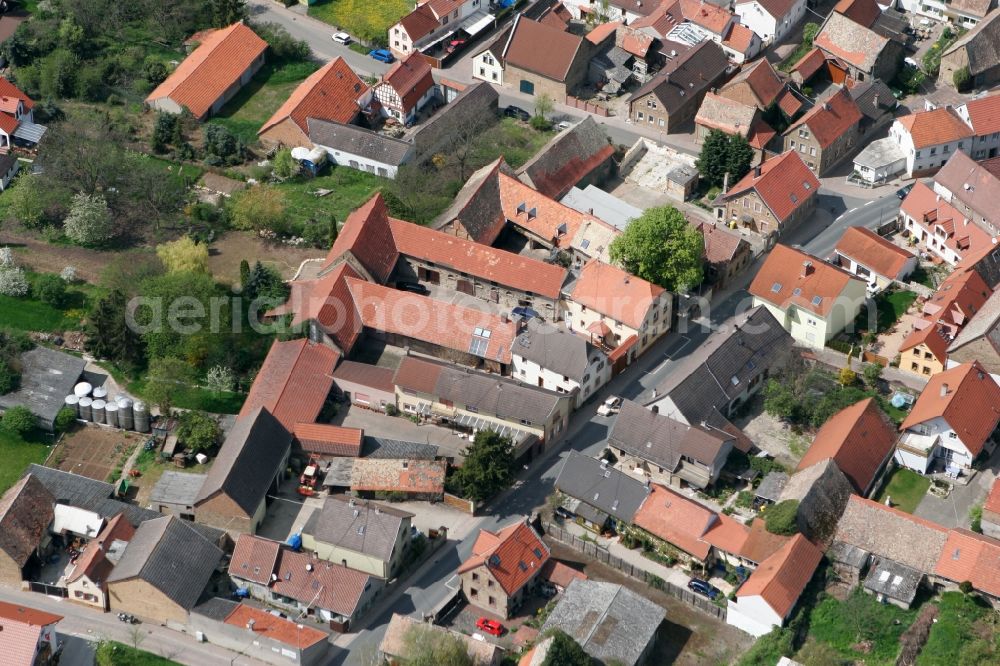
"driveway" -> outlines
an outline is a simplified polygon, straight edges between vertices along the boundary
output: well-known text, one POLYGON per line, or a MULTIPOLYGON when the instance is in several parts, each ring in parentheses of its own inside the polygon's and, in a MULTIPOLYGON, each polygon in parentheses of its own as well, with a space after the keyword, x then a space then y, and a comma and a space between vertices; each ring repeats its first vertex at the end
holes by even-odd
POLYGON ((970 508, 983 503, 1000 469, 1000 448, 991 457, 987 467, 976 474, 967 485, 954 485, 948 497, 943 499, 935 496, 928 492, 914 511, 914 515, 930 520, 949 528, 958 527, 968 528, 970 524, 969 512, 970 508))

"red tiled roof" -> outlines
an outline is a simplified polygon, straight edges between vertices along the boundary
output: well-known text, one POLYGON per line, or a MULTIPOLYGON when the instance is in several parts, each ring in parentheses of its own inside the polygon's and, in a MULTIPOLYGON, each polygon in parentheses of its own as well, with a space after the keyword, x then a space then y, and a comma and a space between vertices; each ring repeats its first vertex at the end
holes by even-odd
POLYGON ((985 304, 992 292, 975 269, 956 268, 923 305, 921 319, 914 323, 914 329, 901 344, 900 351, 905 351, 922 344, 927 346, 942 364, 946 362, 947 348, 952 340, 965 325, 985 304))
POLYGON ((764 150, 778 132, 773 129, 761 118, 756 118, 751 126, 748 138, 748 142, 751 146, 760 150, 764 150))
POLYGON ((881 15, 882 11, 878 4, 873 0, 840 0, 835 6, 833 11, 837 12, 866 27, 871 27, 881 15))
POLYGON ((573 580, 587 580, 588 578, 586 574, 559 561, 551 557, 541 569, 540 578, 547 580, 553 584, 563 588, 568 587, 573 580))
POLYGON ((74 582, 85 575, 92 581, 98 584, 104 583, 114 566, 112 562, 106 558, 105 553, 115 540, 129 541, 135 533, 135 527, 125 518, 123 513, 119 513, 110 519, 98 536, 87 544, 77 560, 72 571, 67 577, 67 582, 74 582))
POLYGON ((706 261, 713 264, 726 263, 734 258, 741 245, 749 245, 740 235, 721 227, 706 223, 700 223, 695 226, 702 232, 704 238, 705 256, 706 261))
POLYGON ((808 80, 818 72, 826 63, 826 58, 824 54, 818 47, 815 47, 808 52, 793 66, 792 71, 798 72, 804 81, 808 80))
POLYGON ((786 135, 802 125, 807 125, 822 148, 827 148, 836 140, 860 122, 863 115, 855 102, 847 90, 842 88, 835 94, 822 103, 815 106, 785 131, 786 135))
POLYGON ((793 608, 813 575, 823 556, 822 551, 799 533, 793 537, 778 551, 761 563, 736 593, 737 599, 753 596, 760 596, 777 615, 786 618, 793 608))
POLYGON ((796 0, 737 0, 737 5, 756 1, 773 17, 779 20, 780 25, 780 19, 788 15, 792 10, 796 4, 796 0))
POLYGON ((659 286, 632 275, 613 265, 592 259, 583 266, 573 287, 571 297, 573 301, 638 330, 645 319, 648 312, 665 290, 659 286))
POLYGON ((506 60, 508 64, 537 74, 555 81, 564 81, 582 47, 583 38, 577 36, 558 28, 531 20, 519 15, 515 20, 513 32, 507 47, 506 60))
POLYGON ((750 533, 749 528, 743 523, 724 514, 717 514, 717 520, 701 538, 719 550, 736 555, 740 554, 743 550, 750 533))
POLYGON ((610 21, 598 25, 586 34, 586 38, 589 42, 595 45, 599 44, 610 35, 623 25, 621 21, 610 21))
POLYGON ((301 130, 308 134, 307 118, 311 117, 332 122, 350 123, 360 111, 358 101, 369 88, 355 73, 343 58, 339 56, 315 72, 299 85, 288 98, 261 128, 258 135, 285 119, 290 117, 301 130))
POLYGON ((560 2, 558 2, 542 15, 539 21, 550 26, 565 30, 568 23, 573 19, 572 15, 566 7, 560 2))
POLYGON ((314 423, 328 396, 333 383, 331 374, 340 356, 336 351, 325 345, 313 343, 305 339, 284 342, 274 341, 268 354, 256 377, 239 415, 246 416, 263 406, 290 432, 298 422, 314 423))
POLYGON ((909 260, 915 256, 865 227, 848 227, 835 247, 836 251, 880 275, 893 279, 897 278, 909 260))
POLYGON ((621 48, 630 53, 640 58, 646 57, 654 41, 653 37, 645 33, 627 26, 623 32, 621 43, 621 48))
POLYGON ((803 102, 790 90, 786 89, 781 95, 778 101, 779 108, 790 118, 799 112, 803 106, 803 102))
POLYGON ((241 77, 254 61, 266 51, 268 45, 245 24, 236 23, 228 27, 211 32, 201 43, 146 99, 147 103, 162 98, 169 98, 182 107, 187 107, 196 118, 203 118, 215 103, 234 85, 239 84, 241 77))
POLYGON ((706 560, 713 545, 703 538, 717 520, 718 516, 712 510, 665 487, 653 483, 652 491, 633 518, 633 523, 653 535, 685 551, 699 560, 706 560))
POLYGON ((33 108, 35 102, 24 93, 5 77, 0 77, 0 98, 6 99, 21 100, 25 110, 29 110, 33 108))
POLYGON ((532 579, 542 568, 550 558, 549 548, 541 539, 525 518, 495 533, 482 529, 473 547, 472 554, 457 570, 461 573, 485 566, 508 595, 513 595, 532 579))
POLYGON ((335 382, 340 381, 347 381, 390 393, 394 391, 393 377, 394 373, 393 369, 354 361, 346 360, 341 363, 333 374, 335 382))
POLYGON ((911 136, 915 148, 919 149, 970 138, 973 134, 972 129, 961 120, 951 109, 942 107, 927 111, 918 111, 896 119, 906 130, 911 136))
POLYGON ((381 83, 387 84, 395 91, 402 101, 402 109, 407 110, 412 109, 423 95, 434 85, 430 64, 420 53, 414 52, 402 60, 397 61, 384 76, 381 83))
POLYGON ((976 135, 983 136, 992 134, 1000 131, 1000 94, 995 94, 966 102, 966 107, 972 127, 976 135))
POLYGON ((326 455, 348 457, 356 457, 360 455, 364 431, 360 429, 323 424, 303 423, 296 423, 293 429, 293 434, 305 452, 326 455))
POLYGON ((516 333, 516 325, 510 320, 505 321, 498 315, 351 278, 345 278, 353 300, 353 305, 359 312, 364 326, 378 331, 400 335, 452 349, 462 353, 468 353, 473 342, 476 328, 485 329, 491 332, 487 346, 482 357, 508 364, 511 360, 511 350, 516 333))
POLYGON ((740 53, 746 54, 750 48, 756 35, 753 31, 739 23, 732 23, 723 42, 723 44, 740 53))
POLYGON ((229 566, 229 573, 233 576, 266 586, 269 582, 279 555, 280 546, 278 542, 249 534, 240 534, 236 541, 229 566))
POLYGON ((749 526, 749 533, 741 551, 739 555, 744 558, 758 564, 766 560, 783 547, 789 541, 791 537, 773 534, 766 529, 765 521, 761 518, 755 518, 749 526))
POLYGON ((427 35, 437 28, 439 24, 437 19, 428 6, 425 4, 419 6, 413 11, 401 19, 399 22, 413 43, 427 35))
MULTIPOLYGON (((0 601, 0 629, 4 638, 0 642, 4 656, 3 663, 8 666, 33 666, 36 662, 36 654, 43 628, 58 622, 64 617, 28 607, 0 601)), ((53 635, 52 642, 56 643, 53 635)))
POLYGON ((402 388, 429 395, 436 395, 437 382, 445 366, 428 362, 412 356, 407 356, 402 359, 395 373, 394 384, 402 388))
POLYGON ((567 271, 560 267, 452 236, 448 234, 407 222, 393 219, 390 223, 392 236, 399 253, 428 261, 505 286, 536 294, 551 299, 558 299, 567 271))
POLYGON ((308 648, 327 639, 327 634, 314 628, 297 623, 292 620, 275 616, 263 610, 241 603, 225 618, 224 623, 251 632, 255 640, 261 637, 282 643, 300 649, 308 648), (252 620, 252 630, 247 627, 252 620))
POLYGON ((875 476, 893 450, 897 439, 896 430, 889 422, 873 398, 867 398, 837 412, 818 431, 811 445, 796 469, 802 470, 828 458, 833 460, 859 493, 866 494, 875 476))
POLYGON ((974 589, 994 597, 1000 597, 1000 541, 965 529, 952 529, 949 533, 934 571, 936 575, 946 578, 957 583, 968 581, 972 583, 974 589))
POLYGON ((930 186, 918 179, 901 205, 901 211, 914 220, 956 253, 963 257, 969 254, 977 255, 994 250, 994 245, 991 237, 979 224, 965 222, 965 216, 950 204, 938 196, 930 186), (945 237, 941 239, 941 234, 935 233, 935 226, 940 226, 945 233, 945 237))
POLYGON ((727 91, 745 83, 750 89, 758 101, 762 110, 772 105, 778 97, 785 89, 785 85, 770 64, 766 59, 760 59, 748 64, 744 65, 740 72, 718 91, 723 96, 727 96, 727 91))
POLYGON ((775 305, 783 310, 791 305, 825 316, 829 314, 851 280, 860 281, 849 273, 802 251, 778 243, 771 252, 750 286, 749 291, 752 295, 775 305), (810 264, 807 273, 806 262, 810 264))
POLYGON ((417 460, 358 458, 354 462, 351 472, 351 490, 356 491, 387 492, 401 492, 415 494, 442 494, 444 489, 447 462, 442 460, 417 460))
POLYGON ((752 189, 756 191, 758 195, 779 221, 783 221, 815 195, 819 188, 819 181, 795 151, 789 151, 767 160, 758 167, 759 171, 752 170, 733 186, 726 198, 735 198, 752 189))
POLYGON ((978 361, 970 364, 963 364, 932 376, 899 429, 905 430, 939 417, 944 419, 950 428, 956 432, 964 445, 973 456, 977 456, 983 449, 986 441, 1000 422, 1000 387, 978 361))
POLYGON ((360 599, 371 582, 371 575, 337 564, 315 558, 312 554, 305 552, 295 552, 287 548, 281 547, 275 571, 277 579, 271 587, 275 593, 290 598, 314 608, 324 609, 346 617, 351 617, 357 611, 360 599))
POLYGON ((385 282, 395 265, 399 254, 393 241, 393 235, 389 223, 388 210, 381 195, 377 193, 363 205, 354 211, 348 216, 339 232, 338 236, 327 257, 322 270, 329 269, 347 250, 351 252, 376 281, 385 282))
POLYGON ((711 32, 721 36, 729 23, 733 18, 733 14, 727 10, 713 4, 699 0, 675 0, 680 3, 684 18, 693 23, 702 27, 711 32))
POLYGON ((1000 476, 994 480, 984 505, 984 509, 1000 515, 1000 476))
POLYGON ((291 283, 291 292, 288 302, 268 312, 268 317, 291 313, 293 326, 311 320, 317 322, 345 355, 350 351, 363 330, 362 321, 354 308, 349 306, 352 299, 344 278, 358 278, 362 277, 346 262, 338 265, 330 272, 318 279, 291 283))

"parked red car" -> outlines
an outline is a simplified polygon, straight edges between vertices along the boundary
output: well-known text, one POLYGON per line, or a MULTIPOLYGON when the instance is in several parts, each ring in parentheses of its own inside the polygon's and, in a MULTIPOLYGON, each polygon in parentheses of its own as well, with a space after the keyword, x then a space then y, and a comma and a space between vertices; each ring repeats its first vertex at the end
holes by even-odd
POLYGON ((476 623, 476 627, 480 630, 486 633, 499 637, 504 633, 504 627, 500 622, 483 617, 480 617, 476 623))
POLYGON ((457 40, 452 40, 447 48, 448 53, 452 53, 460 47, 465 44, 467 40, 463 39, 455 39, 457 40))

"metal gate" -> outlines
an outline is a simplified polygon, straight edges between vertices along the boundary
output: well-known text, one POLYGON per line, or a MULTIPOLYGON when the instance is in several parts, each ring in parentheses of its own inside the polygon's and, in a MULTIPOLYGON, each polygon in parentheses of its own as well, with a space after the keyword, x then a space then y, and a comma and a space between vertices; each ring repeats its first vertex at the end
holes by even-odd
POLYGON ((68 597, 68 590, 66 588, 33 581, 28 583, 30 591, 52 596, 56 596, 64 598, 68 597))

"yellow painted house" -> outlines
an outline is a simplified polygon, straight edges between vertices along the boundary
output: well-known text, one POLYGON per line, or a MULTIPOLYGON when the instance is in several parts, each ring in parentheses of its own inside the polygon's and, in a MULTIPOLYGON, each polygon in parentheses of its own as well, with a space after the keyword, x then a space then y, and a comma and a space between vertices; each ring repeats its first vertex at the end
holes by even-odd
POLYGON ((341 496, 329 496, 321 509, 312 513, 302 530, 302 543, 305 548, 314 552, 319 559, 336 563, 384 579, 392 579, 398 574, 410 545, 412 514, 383 504, 341 496))
POLYGON ((822 349, 828 341, 853 323, 866 301, 866 283, 842 269, 797 249, 778 244, 771 252, 749 288, 754 306, 764 305, 800 345, 822 349))

